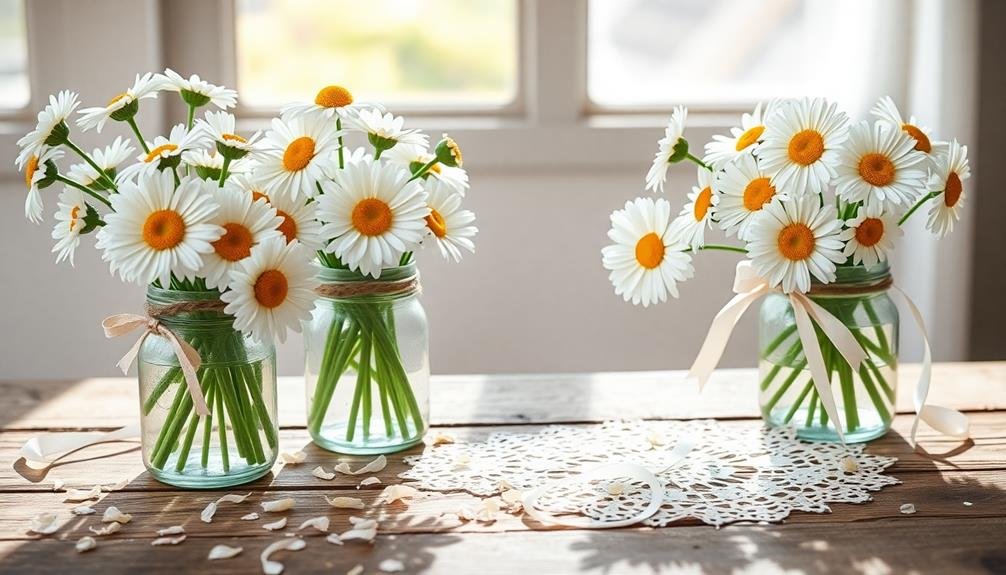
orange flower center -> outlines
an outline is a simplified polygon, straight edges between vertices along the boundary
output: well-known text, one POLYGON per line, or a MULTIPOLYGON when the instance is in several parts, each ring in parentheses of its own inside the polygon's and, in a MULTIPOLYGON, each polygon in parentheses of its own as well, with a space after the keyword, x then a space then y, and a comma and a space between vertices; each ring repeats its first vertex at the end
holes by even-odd
POLYGON ((711 188, 707 186, 700 192, 696 198, 694 208, 694 216, 696 221, 702 221, 706 216, 711 205, 712 199, 712 192, 711 188))
POLYGON ((264 307, 270 309, 275 308, 282 304, 286 299, 289 290, 289 286, 287 278, 281 271, 273 269, 262 272, 258 277, 254 285, 254 292, 257 302, 264 307))
POLYGON ((910 124, 903 124, 902 130, 916 140, 915 150, 924 152, 925 153, 930 153, 932 149, 931 141, 927 135, 919 128, 910 124))
POLYGON ((283 221, 277 228, 285 237, 288 244, 297 238, 297 233, 298 229, 297 224, 293 217, 281 210, 277 210, 277 214, 283 221))
POLYGON ((145 163, 150 163, 159 158, 162 153, 175 151, 179 148, 176 144, 168 143, 156 147, 150 150, 145 159, 145 163))
POLYGON ((268 203, 270 202, 270 198, 265 193, 260 190, 256 189, 252 189, 251 191, 253 202, 263 199, 268 203))
POLYGON ((353 209, 351 216, 352 225, 361 234, 367 236, 377 236, 386 232, 392 226, 393 215, 391 209, 384 201, 374 198, 360 200, 353 209))
POLYGON ((429 228, 436 237, 441 238, 445 237, 447 233, 446 223, 442 215, 436 209, 431 209, 431 213, 425 219, 429 228))
POLYGON ((234 141, 240 143, 247 143, 246 138, 235 134, 225 133, 221 136, 224 141, 234 141))
POLYGON ((815 245, 815 239, 812 231, 806 224, 800 223, 793 223, 786 226, 780 231, 777 239, 778 249, 783 256, 792 261, 801 261, 809 258, 813 252, 815 245))
POLYGON ((184 220, 176 211, 169 209, 163 209, 151 213, 144 222, 142 233, 143 240, 153 249, 159 251, 173 248, 182 242, 185 236, 186 228, 184 220))
POLYGON ((895 167, 893 163, 886 155, 879 153, 869 153, 862 156, 858 165, 858 171, 863 180, 874 186, 881 187, 891 184, 895 178, 895 167))
POLYGON ((882 238, 884 234, 884 224, 882 220, 878 218, 865 218, 856 229, 855 234, 856 241, 862 246, 867 247, 871 247, 877 244, 882 238))
POLYGON ((73 231, 75 227, 78 220, 80 208, 79 206, 74 206, 70 212, 69 227, 69 231, 73 231))
POLYGON ((739 152, 756 143, 765 130, 765 126, 759 125, 746 130, 737 140, 735 150, 739 152))
POLYGON ((788 147, 788 155, 791 160, 796 163, 805 166, 812 164, 822 157, 824 150, 824 143, 823 138, 820 133, 812 129, 808 129, 795 134, 790 141, 788 147))
POLYGON ((665 249, 662 239, 655 233, 651 232, 640 239, 635 248, 635 256, 638 263, 643 267, 647 269, 653 269, 659 266, 664 259, 665 249))
POLYGON ((743 192, 743 203, 745 208, 749 211, 758 211, 767 203, 771 200, 775 193, 775 188, 770 182, 769 177, 759 177, 750 181, 743 192))
POLYGON ((315 104, 326 108, 337 108, 347 106, 353 103, 353 98, 350 92, 346 88, 336 85, 332 85, 322 88, 317 94, 315 100, 315 104))
POLYGON ((28 161, 26 165, 25 172, 25 183, 27 188, 31 188, 33 178, 38 169, 39 165, 39 156, 31 156, 28 161))
POLYGON ((253 237, 251 231, 243 225, 238 223, 227 223, 222 226, 225 230, 224 235, 218 240, 211 243, 216 252, 222 259, 233 262, 241 260, 249 256, 253 241, 253 237))
POLYGON ((121 100, 127 96, 127 93, 123 93, 119 94, 114 97, 107 102, 106 107, 112 106, 112 105, 121 100))
POLYGON ((283 160, 283 166, 286 171, 298 171, 304 169, 315 155, 315 142, 311 137, 303 136, 292 141, 287 147, 284 153, 283 160))
POLYGON ((956 172, 950 172, 946 182, 944 194, 944 202, 947 207, 952 207, 957 204, 963 192, 963 187, 961 179, 956 172))

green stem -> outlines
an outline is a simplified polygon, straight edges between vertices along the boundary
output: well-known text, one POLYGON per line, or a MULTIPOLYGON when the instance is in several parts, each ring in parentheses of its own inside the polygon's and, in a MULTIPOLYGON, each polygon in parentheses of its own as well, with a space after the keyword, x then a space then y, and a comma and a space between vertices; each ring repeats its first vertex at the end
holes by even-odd
POLYGON ((216 401, 217 423, 218 430, 219 444, 223 468, 225 473, 229 472, 230 467, 229 458, 229 451, 227 437, 226 433, 227 429, 227 425, 225 415, 225 407, 222 392, 218 392, 215 397, 216 401))
POLYGON ((218 183, 218 187, 223 187, 225 183, 226 179, 228 175, 228 170, 231 163, 230 157, 225 156, 223 162, 218 183))
POLYGON ((204 420, 204 425, 201 452, 201 468, 207 469, 209 458, 209 450, 212 437, 213 419, 213 408, 216 395, 216 385, 208 386, 208 389, 205 400, 210 412, 204 420))
POLYGON ((61 175, 57 175, 55 179, 65 184, 80 190, 94 198, 110 208, 112 208, 110 201, 96 192, 72 180, 61 175))
POLYGON ((141 147, 145 153, 149 154, 150 150, 137 125, 134 118, 130 118, 126 120, 128 124, 132 130, 135 136, 141 147))
POLYGON ((336 119, 336 127, 340 134, 338 137, 338 142, 339 146, 338 153, 339 168, 342 169, 344 168, 344 148, 343 137, 341 134, 342 126, 341 119, 337 114, 336 119))
POLYGON ((806 397, 814 387, 813 381, 809 381, 793 403, 786 415, 784 419, 784 423, 789 423, 796 413, 806 397))
POLYGON ((801 374, 803 369, 806 367, 806 361, 802 360, 793 367, 791 372, 787 378, 780 386, 766 405, 766 412, 770 413, 785 393, 789 388, 801 374))
POLYGON ((186 125, 187 130, 191 130, 193 126, 194 122, 194 117, 196 109, 196 106, 190 105, 189 104, 188 109, 186 125))
POLYGON ((412 181, 417 179, 421 177, 427 173, 433 166, 439 162, 438 158, 434 158, 422 166, 410 177, 408 181, 412 181))
POLYGON ((686 154, 686 158, 696 164, 710 171, 713 171, 711 166, 708 165, 698 158, 689 152, 686 154))
MULTIPOLYGON (((719 244, 705 244, 697 249, 701 251, 706 250, 711 250, 726 251, 746 254, 748 253, 747 249, 743 247, 719 244)), ((693 251, 690 247, 683 251, 693 251)))
POLYGON ((864 387, 872 401, 882 421, 888 421, 890 417, 890 413, 885 403, 884 398, 882 398, 868 371, 868 368, 864 365, 860 365, 859 374, 864 387))
POLYGON ((102 180, 103 184, 109 189, 117 191, 117 187, 114 181, 110 179, 105 171, 94 162, 94 160, 68 138, 67 137, 65 144, 95 170, 98 179, 102 180))
MULTIPOLYGON (((369 386, 369 382, 366 365, 369 365, 369 360, 371 344, 371 339, 368 335, 364 333, 361 338, 362 339, 361 350, 361 358, 365 353, 368 360, 366 363, 360 360, 360 369, 357 373, 357 379, 348 420, 346 434, 346 440, 350 442, 353 441, 357 419, 365 386, 369 386)), ((368 422, 369 424, 369 414, 367 414, 368 422)))
POLYGON ((921 198, 899 219, 898 224, 899 227, 903 225, 923 204, 944 192, 942 191, 934 191, 927 194, 921 198))
MULTIPOLYGON (((763 379, 761 383, 761 391, 767 390, 778 374, 783 367, 790 367, 790 364, 799 356, 802 351, 802 344, 800 340, 796 340, 779 362, 773 362, 773 367, 763 379)), ((766 355, 765 359, 768 359, 766 355)))
POLYGON ((804 425, 805 427, 809 427, 812 425, 816 409, 819 401, 819 397, 815 388, 812 392, 811 399, 807 414, 804 425))

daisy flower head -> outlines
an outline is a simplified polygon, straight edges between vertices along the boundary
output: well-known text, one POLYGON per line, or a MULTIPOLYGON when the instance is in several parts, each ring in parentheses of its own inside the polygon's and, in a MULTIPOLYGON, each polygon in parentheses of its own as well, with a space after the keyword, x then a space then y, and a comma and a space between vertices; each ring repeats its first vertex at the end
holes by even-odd
POLYGON ((937 141, 932 140, 932 132, 930 128, 924 126, 920 126, 916 118, 912 115, 906 123, 892 97, 884 96, 871 108, 870 112, 880 122, 884 125, 898 131, 902 131, 914 140, 914 149, 931 157, 937 154, 945 152, 948 146, 947 142, 937 141))
POLYGON ((886 212, 904 208, 916 197, 924 186, 926 175, 924 168, 925 155, 914 149, 915 141, 903 131, 889 129, 879 122, 872 125, 864 121, 853 127, 850 131, 848 140, 839 152, 839 162, 836 168, 837 177, 834 181, 837 196, 848 203, 861 202, 868 204, 879 203, 884 205, 886 212))
POLYGON ((269 195, 281 189, 288 189, 298 198, 310 198, 316 196, 318 182, 326 178, 326 172, 332 173, 338 165, 334 154, 339 148, 338 137, 341 133, 321 115, 313 114, 294 117, 275 118, 263 141, 262 150, 258 155, 259 163, 254 172, 255 177, 269 195))
POLYGON ((231 89, 211 84, 203 80, 197 75, 192 75, 187 79, 170 69, 166 69, 163 75, 159 75, 163 90, 179 92, 182 99, 189 107, 196 108, 211 104, 222 109, 235 107, 237 99, 237 92, 231 89))
POLYGON ((80 243, 80 236, 85 226, 85 218, 87 211, 84 195, 80 190, 67 186, 61 192, 59 196, 58 207, 55 217, 56 222, 51 235, 52 239, 57 241, 51 251, 57 254, 57 264, 67 259, 73 267, 75 251, 80 243))
MULTIPOLYGON (((423 146, 408 144, 401 144, 395 146, 382 155, 382 158, 401 166, 413 174, 417 172, 436 157, 423 146)), ((467 172, 461 168, 453 167, 437 162, 432 165, 426 173, 422 176, 424 180, 436 179, 445 184, 455 192, 463 197, 469 187, 469 180, 467 172)))
POLYGON ((835 175, 835 167, 838 162, 838 151, 848 136, 848 119, 845 113, 837 110, 837 105, 822 98, 805 98, 782 105, 776 113, 766 119, 763 140, 758 149, 759 163, 766 172, 773 174, 773 183, 781 192, 798 197, 806 193, 821 194, 835 175))
POLYGON ((167 138, 160 136, 155 137, 154 141, 146 143, 150 152, 143 153, 136 157, 137 162, 128 166, 122 170, 119 179, 128 181, 136 179, 140 175, 147 175, 160 171, 168 171, 179 166, 184 152, 198 148, 204 144, 206 137, 202 130, 196 129, 188 130, 184 124, 177 124, 171 130, 167 138))
POLYGON ((699 165, 697 169, 698 186, 693 186, 692 191, 687 197, 688 201, 678 216, 671 224, 671 233, 672 239, 690 246, 693 250, 702 247, 705 243, 704 239, 705 229, 712 226, 712 216, 715 211, 719 198, 712 188, 713 173, 699 165))
POLYGON ((463 156, 460 147, 453 138, 444 133, 441 140, 435 148, 434 152, 438 162, 449 167, 459 168, 463 168, 463 156))
POLYGON ((285 341, 287 329, 299 332, 302 320, 309 320, 315 301, 315 289, 318 285, 311 261, 314 256, 313 252, 298 242, 287 243, 282 237, 271 237, 251 249, 251 256, 239 262, 231 272, 227 290, 220 297, 226 304, 224 312, 234 316, 236 328, 262 342, 285 341))
POLYGON ((728 162, 740 155, 752 153, 757 147, 765 130, 765 120, 773 115, 779 109, 780 100, 772 100, 764 104, 759 101, 752 113, 744 113, 741 118, 741 127, 731 127, 731 136, 713 135, 713 141, 705 145, 705 156, 702 160, 715 169, 720 169, 728 162))
POLYGON ((191 279, 201 269, 205 255, 214 251, 213 243, 223 235, 226 230, 213 223, 219 208, 214 198, 215 184, 192 177, 183 177, 176 189, 173 172, 164 171, 140 174, 135 182, 124 182, 119 187, 119 192, 110 196, 113 211, 104 217, 106 225, 98 231, 96 246, 103 251, 103 260, 109 262, 113 274, 117 272, 124 281, 145 284, 159 280, 161 287, 168 288, 172 275, 180 279, 191 279))
POLYGON ((687 108, 678 105, 673 111, 664 133, 664 137, 658 141, 658 149, 646 177, 646 189, 656 192, 663 193, 667 170, 670 164, 679 162, 686 158, 688 153, 688 142, 682 138, 687 118, 687 108))
MULTIPOLYGON (((198 148, 193 150, 188 150, 182 153, 182 163, 193 168, 198 176, 205 180, 219 181, 224 163, 224 156, 214 149, 198 148)), ((226 182, 235 177, 246 173, 255 165, 246 159, 231 161, 228 167, 226 182)))
POLYGON ((277 229, 288 243, 297 241, 311 250, 318 250, 324 247, 321 234, 322 224, 317 218, 317 209, 318 203, 305 198, 295 196, 285 190, 279 190, 267 199, 273 207, 280 219, 277 229))
POLYGON ((281 111, 282 115, 294 117, 304 114, 318 113, 322 114, 327 118, 331 118, 337 114, 342 114, 350 110, 354 110, 364 107, 377 108, 383 111, 383 107, 377 104, 356 102, 351 92, 345 87, 338 85, 328 85, 319 90, 312 102, 300 102, 287 105, 281 111))
POLYGON ((48 104, 38 114, 35 128, 30 132, 18 140, 17 144, 21 149, 16 159, 16 164, 19 170, 23 169, 30 157, 39 155, 44 146, 57 146, 66 142, 69 135, 69 128, 66 123, 68 117, 79 106, 78 95, 74 92, 64 90, 55 95, 50 95, 48 104))
POLYGON ((713 185, 714 192, 719 198, 716 208, 717 221, 728 236, 736 234, 739 239, 744 240, 748 239, 748 230, 754 217, 758 213, 775 198, 788 199, 788 196, 779 192, 768 173, 762 169, 759 161, 751 154, 744 154, 727 163, 722 171, 717 172, 713 185))
MULTIPOLYGON (((92 151, 91 158, 104 174, 114 181, 118 166, 131 157, 135 150, 124 138, 118 135, 111 145, 101 148, 96 148, 92 151)), ((109 188, 101 178, 101 174, 88 163, 79 163, 71 166, 67 174, 68 178, 84 186, 102 190, 109 188)))
POLYGON ((475 213, 461 208, 462 197, 449 186, 439 180, 431 179, 426 182, 427 201, 430 211, 425 220, 430 235, 445 259, 460 263, 462 256, 462 249, 474 254, 475 248, 471 238, 477 234, 478 230, 473 224, 475 220, 475 213))
POLYGON ((821 207, 819 197, 808 194, 788 201, 774 200, 759 213, 751 227, 747 247, 754 268, 774 287, 780 286, 784 293, 810 291, 812 276, 825 284, 835 280, 836 263, 844 263, 843 244, 839 237, 842 224, 833 205, 827 204, 821 207))
POLYGON ((205 117, 196 121, 196 129, 201 129, 208 138, 214 142, 217 152, 225 158, 236 160, 245 157, 249 152, 254 150, 261 133, 257 132, 246 138, 236 134, 235 123, 235 116, 224 111, 212 112, 206 112, 205 117))
POLYGON ((930 194, 937 194, 931 201, 928 215, 927 228, 938 236, 943 237, 952 232, 956 222, 960 219, 960 210, 965 198, 963 181, 969 178, 971 174, 967 154, 967 147, 954 140, 948 145, 947 152, 936 157, 931 175, 927 184, 930 194))
POLYGON ((417 145, 425 147, 428 145, 428 137, 417 129, 404 129, 404 118, 372 108, 362 108, 351 114, 346 115, 347 126, 351 129, 367 134, 368 140, 375 149, 383 151, 393 148, 397 144, 401 143, 417 145))
POLYGON ((614 211, 610 217, 612 226, 607 235, 615 243, 602 248, 602 265, 610 272, 609 279, 615 287, 616 294, 636 305, 641 304, 645 307, 653 303, 666 301, 668 292, 673 297, 678 297, 677 283, 692 278, 694 271, 690 257, 685 251, 688 246, 672 239, 670 232, 670 203, 662 198, 639 198, 626 203, 623 209, 614 211))
POLYGON ((219 208, 212 222, 224 230, 223 235, 212 243, 213 251, 203 256, 204 264, 200 274, 205 279, 207 288, 225 288, 229 281, 228 273, 241 261, 250 256, 254 246, 271 237, 277 237, 281 234, 277 229, 281 221, 272 207, 265 202, 253 201, 252 195, 229 188, 217 188, 215 192, 215 199, 219 208))
POLYGON ((859 209, 855 218, 845 221, 846 228, 839 234, 839 239, 845 242, 845 248, 842 255, 847 258, 852 257, 853 264, 857 266, 861 263, 868 269, 888 260, 888 255, 894 248, 894 240, 904 234, 892 213, 884 213, 881 204, 869 204, 859 209))
POLYGON ((63 156, 63 152, 57 148, 42 147, 38 155, 30 155, 23 167, 25 184, 27 189, 27 194, 25 202, 25 217, 30 221, 37 224, 42 221, 42 214, 44 207, 41 196, 41 189, 48 187, 55 182, 58 171, 54 162, 63 156))
POLYGON ((338 171, 332 181, 324 183, 326 190, 318 199, 318 219, 326 223, 322 228, 322 236, 330 241, 325 249, 333 253, 352 270, 358 270, 361 274, 379 278, 383 268, 397 265, 402 254, 416 248, 422 240, 427 230, 426 217, 432 212, 427 204, 427 194, 418 180, 411 180, 408 172, 390 163, 364 158, 338 171))
POLYGON ((77 125, 84 131, 95 129, 99 134, 109 119, 116 121, 126 121, 134 117, 138 111, 140 99, 156 98, 159 90, 163 87, 163 77, 149 73, 142 75, 137 74, 132 86, 125 91, 111 98, 107 104, 103 106, 85 108, 79 111, 80 116, 77 120, 77 125))

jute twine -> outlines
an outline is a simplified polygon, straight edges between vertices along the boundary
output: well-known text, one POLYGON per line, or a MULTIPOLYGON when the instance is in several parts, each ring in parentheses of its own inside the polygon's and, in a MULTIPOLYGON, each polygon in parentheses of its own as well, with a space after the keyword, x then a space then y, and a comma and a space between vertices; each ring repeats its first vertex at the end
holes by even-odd
POLYGON ((156 318, 172 316, 183 313, 209 311, 222 311, 227 305, 218 299, 211 300, 182 301, 163 305, 147 302, 145 305, 145 310, 148 316, 152 318, 156 318))
POLYGON ((873 283, 863 284, 844 284, 840 283, 822 284, 813 284, 811 290, 806 294, 809 296, 817 296, 821 295, 832 296, 845 296, 862 295, 886 290, 893 285, 893 278, 889 275, 878 281, 873 283))
POLYGON ((349 298, 358 296, 377 295, 389 295, 410 292, 421 292, 421 286, 418 274, 403 279, 392 281, 369 281, 326 283, 318 286, 315 291, 319 296, 332 298, 349 298))

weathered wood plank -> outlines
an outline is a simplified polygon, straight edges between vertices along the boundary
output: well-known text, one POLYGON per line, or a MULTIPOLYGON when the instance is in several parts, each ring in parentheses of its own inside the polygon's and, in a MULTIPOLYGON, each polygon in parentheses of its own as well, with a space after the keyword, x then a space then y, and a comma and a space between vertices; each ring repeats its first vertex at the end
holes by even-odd
MULTIPOLYGON (((721 418, 758 417, 755 370, 749 369, 718 370, 701 395, 693 382, 685 382, 683 371, 545 375, 437 376, 431 385, 432 421, 434 425, 478 425, 599 421, 616 418, 673 419, 714 417, 721 418)), ((50 382, 0 381, 0 395, 6 399, 0 406, 0 429, 91 428, 115 428, 135 421, 138 411, 136 384, 134 378, 93 378, 76 381, 50 382)), ((931 398, 932 402, 969 411, 1006 409, 1006 362, 980 363, 936 363, 931 398)), ((304 427, 303 379, 299 377, 280 378, 280 424, 284 427, 304 427)), ((912 412, 912 394, 919 369, 917 365, 902 365, 899 379, 898 412, 912 412)))

